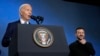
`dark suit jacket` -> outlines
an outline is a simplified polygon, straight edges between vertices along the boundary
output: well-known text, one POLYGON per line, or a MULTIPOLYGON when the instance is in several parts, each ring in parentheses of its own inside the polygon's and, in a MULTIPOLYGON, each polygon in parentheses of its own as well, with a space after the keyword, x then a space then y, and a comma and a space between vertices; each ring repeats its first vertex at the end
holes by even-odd
POLYGON ((12 37, 16 37, 17 35, 17 25, 20 24, 20 20, 17 21, 13 22, 12 22, 8 24, 7 28, 2 41, 2 46, 4 47, 8 47, 11 39, 12 37))

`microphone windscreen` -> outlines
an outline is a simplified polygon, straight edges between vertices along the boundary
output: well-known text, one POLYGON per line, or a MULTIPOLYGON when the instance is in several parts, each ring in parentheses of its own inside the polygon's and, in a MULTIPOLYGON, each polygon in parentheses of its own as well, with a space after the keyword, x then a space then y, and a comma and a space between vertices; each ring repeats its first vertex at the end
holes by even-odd
POLYGON ((37 18, 36 16, 31 15, 30 18, 34 20, 38 19, 37 18))

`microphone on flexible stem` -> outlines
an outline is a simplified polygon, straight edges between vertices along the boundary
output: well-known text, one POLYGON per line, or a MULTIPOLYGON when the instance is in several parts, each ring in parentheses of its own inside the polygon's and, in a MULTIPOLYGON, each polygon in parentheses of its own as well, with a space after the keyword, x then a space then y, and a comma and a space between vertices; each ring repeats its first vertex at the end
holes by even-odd
POLYGON ((42 23, 44 19, 42 16, 35 16, 31 15, 30 18, 36 21, 37 24, 42 24, 42 23))
POLYGON ((37 21, 37 17, 32 15, 29 17, 34 20, 34 22, 35 20, 38 25, 40 23, 37 21))
POLYGON ((29 17, 34 20, 37 20, 37 17, 32 15, 29 17))
POLYGON ((39 24, 42 24, 44 20, 45 19, 41 16, 37 16, 37 21, 39 21, 39 24))

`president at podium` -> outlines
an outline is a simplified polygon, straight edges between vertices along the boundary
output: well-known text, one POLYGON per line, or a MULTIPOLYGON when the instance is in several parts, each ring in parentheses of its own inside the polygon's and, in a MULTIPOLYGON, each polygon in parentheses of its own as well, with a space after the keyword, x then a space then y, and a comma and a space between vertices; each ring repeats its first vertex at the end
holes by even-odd
POLYGON ((32 14, 32 6, 29 4, 23 4, 19 7, 19 11, 20 19, 14 22, 8 23, 8 25, 5 33, 2 41, 2 46, 4 47, 8 47, 10 43, 11 38, 13 38, 17 36, 17 25, 20 24, 30 24, 29 19, 30 21, 30 17, 32 14))
POLYGON ((19 7, 19 11, 20 19, 14 22, 9 23, 8 25, 2 41, 2 46, 4 47, 8 47, 9 45, 9 56, 41 56, 39 55, 44 56, 68 56, 69 51, 68 44, 65 42, 67 42, 64 32, 63 27, 59 26, 51 25, 39 25, 42 23, 43 19, 43 17, 39 16, 35 17, 37 16, 32 16, 32 6, 29 4, 23 4, 19 7), (36 21, 38 25, 36 25, 30 24, 29 19, 30 21, 30 18, 36 21))

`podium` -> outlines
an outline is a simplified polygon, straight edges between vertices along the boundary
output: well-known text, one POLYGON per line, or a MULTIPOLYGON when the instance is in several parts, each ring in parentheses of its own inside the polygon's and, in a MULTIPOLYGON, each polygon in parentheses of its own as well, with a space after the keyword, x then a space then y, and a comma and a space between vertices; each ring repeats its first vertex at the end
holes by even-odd
POLYGON ((9 56, 68 56, 69 52, 69 50, 67 42, 63 28, 64 27, 59 26, 45 25, 30 25, 32 24, 26 25, 22 24, 18 24, 17 32, 17 36, 11 39, 11 42, 9 48, 9 56), (34 36, 33 35, 35 34, 33 34, 36 29, 40 27, 45 28, 49 30, 52 34, 53 36, 53 41, 51 45, 47 47, 42 47, 38 45, 37 44, 34 40, 34 36))

